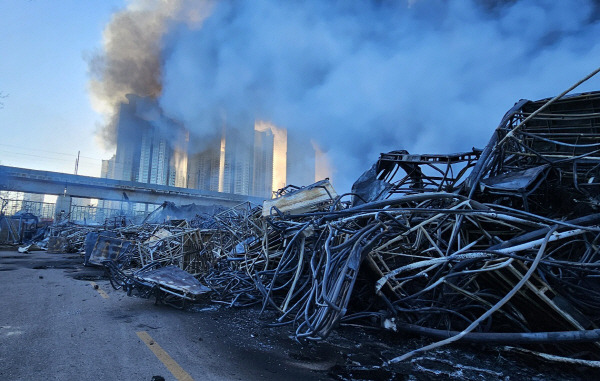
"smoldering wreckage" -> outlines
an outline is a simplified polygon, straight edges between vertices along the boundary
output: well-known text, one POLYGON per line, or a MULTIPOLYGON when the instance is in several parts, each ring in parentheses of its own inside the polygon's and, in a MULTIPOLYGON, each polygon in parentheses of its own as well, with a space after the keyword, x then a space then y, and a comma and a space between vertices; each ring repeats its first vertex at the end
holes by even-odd
POLYGON ((600 148, 600 91, 537 101, 522 100, 506 113, 485 149, 447 155, 395 151, 382 154, 377 162, 356 181, 350 194, 338 195, 327 179, 305 187, 288 186, 261 206, 245 204, 213 214, 178 220, 176 206, 166 203, 139 225, 104 227, 64 225, 51 228, 50 248, 84 252, 86 264, 104 266, 114 288, 179 307, 192 303, 219 303, 234 307, 253 306, 277 312, 273 325, 288 325, 296 340, 323 340, 340 325, 366 326, 433 338, 433 343, 393 358, 382 358, 382 367, 392 367, 416 354, 456 341, 511 346, 543 357, 593 368, 600 368, 600 148))

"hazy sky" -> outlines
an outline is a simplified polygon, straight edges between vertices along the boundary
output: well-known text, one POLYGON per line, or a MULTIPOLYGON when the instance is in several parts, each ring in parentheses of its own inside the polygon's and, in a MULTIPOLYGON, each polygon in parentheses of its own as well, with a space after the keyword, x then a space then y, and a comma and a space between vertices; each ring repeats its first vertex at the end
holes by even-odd
POLYGON ((81 150, 79 173, 99 177, 101 160, 108 158, 110 153, 104 151, 96 144, 95 131, 102 122, 102 117, 91 108, 88 92, 88 68, 86 57, 102 48, 102 33, 112 14, 125 6, 124 0, 0 0, 0 93, 8 96, 0 100, 4 104, 0 112, 0 164, 5 165, 73 173, 77 151, 81 150))
MULTIPOLYGON (((0 0, 0 93, 7 95, 0 113, 0 164, 72 173, 78 149, 81 153, 80 174, 99 176, 101 159, 108 159, 112 153, 101 149, 95 134, 107 121, 92 109, 89 93, 88 59, 102 50, 102 36, 113 15, 130 4, 130 10, 113 19, 113 45, 119 54, 108 54, 109 72, 123 74, 141 62, 161 62, 161 105, 166 115, 185 122, 189 129, 201 134, 226 112, 229 122, 239 114, 248 120, 263 119, 310 136, 331 155, 337 171, 332 178, 346 187, 376 160, 379 153, 395 149, 407 149, 413 153, 431 153, 469 150, 473 146, 483 148, 504 112, 521 98, 537 99, 556 95, 600 65, 600 22, 596 0, 522 0, 505 2, 494 10, 480 5, 492 3, 474 0, 304 1, 270 0, 221 1, 208 13, 200 0, 128 0, 0 0)), ((124 87, 110 96, 138 87, 138 76, 128 75, 108 79, 124 87)), ((600 76, 575 91, 600 90, 600 76)))

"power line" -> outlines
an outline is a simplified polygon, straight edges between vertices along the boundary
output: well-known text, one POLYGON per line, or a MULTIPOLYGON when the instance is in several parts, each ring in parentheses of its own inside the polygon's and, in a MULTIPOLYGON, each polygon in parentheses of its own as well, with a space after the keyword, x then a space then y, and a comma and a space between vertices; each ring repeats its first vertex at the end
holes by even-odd
MULTIPOLYGON (((39 149, 33 149, 33 151, 38 152, 40 151, 43 152, 61 155, 63 155, 75 158, 77 156, 76 154, 72 154, 61 152, 47 150, 39 149)), ((18 146, 0 143, 0 146, 4 146, 14 148, 25 149, 23 150, 27 149, 22 146, 18 146)), ((89 157, 81 155, 80 157, 82 158, 86 158, 88 159, 101 161, 102 159, 93 157, 89 157)))
POLYGON ((19 155, 34 157, 46 159, 64 161, 69 162, 73 161, 71 159, 53 158, 54 157, 36 155, 9 151, 0 150, 0 152, 5 153, 19 155))

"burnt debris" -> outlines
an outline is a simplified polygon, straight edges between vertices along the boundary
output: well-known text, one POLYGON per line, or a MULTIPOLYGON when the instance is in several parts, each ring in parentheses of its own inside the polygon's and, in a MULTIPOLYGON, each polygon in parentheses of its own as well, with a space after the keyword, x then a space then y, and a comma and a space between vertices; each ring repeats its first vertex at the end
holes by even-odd
POLYGON ((447 155, 433 154, 414 155, 402 150, 381 154, 379 160, 356 181, 350 194, 337 195, 327 179, 306 187, 287 187, 262 206, 245 203, 231 209, 179 219, 102 229, 78 228, 66 225, 52 232, 82 251, 86 246, 86 263, 106 266, 114 287, 179 306, 211 297, 211 301, 237 307, 254 305, 277 312, 273 325, 289 325, 298 340, 322 340, 340 325, 362 325, 427 336, 441 341, 389 360, 393 363, 405 360, 417 352, 459 340, 478 343, 511 345, 584 361, 598 360, 600 337, 600 210, 600 91, 537 101, 522 100, 506 113, 485 149, 447 155))

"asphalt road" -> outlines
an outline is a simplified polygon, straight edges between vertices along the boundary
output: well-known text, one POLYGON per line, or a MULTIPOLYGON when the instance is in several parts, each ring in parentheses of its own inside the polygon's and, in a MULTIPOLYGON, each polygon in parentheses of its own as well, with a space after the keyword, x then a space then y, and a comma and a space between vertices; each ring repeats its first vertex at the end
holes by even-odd
POLYGON ((0 251, 0 381, 13 380, 167 380, 413 380, 577 380, 600 379, 600 370, 544 362, 492 346, 474 345, 459 345, 440 348, 389 368, 380 368, 382 362, 431 342, 426 339, 399 335, 384 330, 366 330, 355 327, 338 327, 325 341, 300 344, 292 339, 290 326, 270 328, 265 324, 273 321, 276 315, 259 314, 257 309, 231 309, 207 302, 183 311, 136 297, 128 297, 123 291, 113 290, 100 269, 83 267, 81 255, 38 252, 23 254, 13 251, 0 251))
POLYGON ((246 320, 244 313, 233 320, 224 317, 227 313, 209 305, 190 311, 181 311, 166 306, 156 305, 150 300, 127 296, 123 291, 113 290, 107 280, 101 278, 102 271, 83 267, 81 257, 75 254, 49 254, 42 252, 23 254, 13 251, 0 251, 0 380, 150 380, 156 375, 168 380, 285 380, 330 379, 324 371, 337 361, 336 356, 318 356, 315 362, 298 361, 302 349, 286 336, 279 342, 276 335, 267 337, 262 332, 259 324, 246 320))

